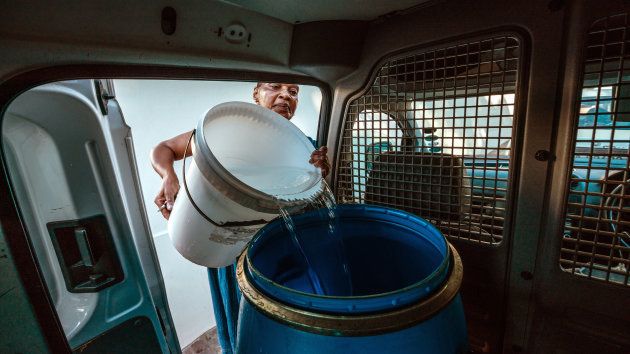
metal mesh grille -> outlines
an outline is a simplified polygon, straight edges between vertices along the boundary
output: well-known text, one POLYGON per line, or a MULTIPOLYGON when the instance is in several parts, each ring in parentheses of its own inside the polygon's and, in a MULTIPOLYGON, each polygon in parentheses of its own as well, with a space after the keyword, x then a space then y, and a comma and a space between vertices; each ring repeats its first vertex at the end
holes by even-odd
POLYGON ((336 189, 338 197, 344 202, 365 203, 389 206, 417 214, 433 222, 447 236, 489 244, 500 244, 504 234, 506 210, 510 196, 512 150, 515 98, 519 68, 520 46, 518 39, 511 36, 500 36, 457 44, 420 52, 387 61, 379 68, 376 76, 366 93, 350 102, 343 128, 340 159, 336 189))
POLYGON ((567 187, 569 191, 567 200, 564 229, 561 244, 560 266, 564 270, 577 275, 619 284, 629 285, 630 251, 630 178, 629 168, 630 152, 630 42, 627 14, 620 14, 596 21, 590 29, 587 38, 580 105, 576 121, 575 144, 572 156, 572 174, 567 187))

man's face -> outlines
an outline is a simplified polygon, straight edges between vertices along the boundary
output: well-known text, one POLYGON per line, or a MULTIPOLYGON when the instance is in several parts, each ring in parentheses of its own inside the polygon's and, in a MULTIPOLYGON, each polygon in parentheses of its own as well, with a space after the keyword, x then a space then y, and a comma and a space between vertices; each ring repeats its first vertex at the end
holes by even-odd
POLYGON ((291 119, 293 116, 297 107, 298 99, 299 86, 294 84, 280 83, 262 83, 261 85, 254 89, 254 99, 257 104, 270 109, 279 114, 287 119, 291 119))

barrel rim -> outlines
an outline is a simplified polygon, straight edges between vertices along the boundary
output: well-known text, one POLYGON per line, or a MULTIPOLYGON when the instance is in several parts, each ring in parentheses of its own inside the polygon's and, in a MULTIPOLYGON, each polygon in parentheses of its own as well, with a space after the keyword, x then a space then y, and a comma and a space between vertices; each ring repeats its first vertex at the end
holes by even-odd
MULTIPOLYGON (((397 290, 382 293, 349 297, 308 293, 290 288, 269 279, 252 264, 251 257, 252 249, 259 239, 273 223, 280 222, 278 218, 257 232, 244 252, 246 253, 246 270, 254 279, 253 281, 263 288, 263 293, 265 287, 272 286, 284 293, 302 298, 310 298, 316 301, 334 300, 343 302, 345 306, 351 306, 355 300, 379 300, 402 295, 411 296, 415 289, 424 288, 440 275, 448 272, 450 261, 450 252, 449 243, 437 228, 429 222, 415 215, 406 213, 394 208, 373 205, 357 204, 341 204, 336 207, 342 212, 352 213, 354 209, 388 215, 413 221, 426 229, 434 235, 439 237, 440 245, 435 244, 431 238, 424 238, 436 248, 444 247, 444 257, 438 266, 426 277, 414 283, 397 290)), ((407 229, 412 232, 418 231, 407 225, 401 225, 392 221, 378 220, 382 222, 391 223, 407 229)), ((384 309, 371 309, 369 304, 362 309, 356 309, 364 313, 380 311, 384 309)), ((421 295, 416 301, 427 297, 437 289, 440 285, 435 285, 428 294, 421 295)), ((343 215, 344 219, 361 219, 366 216, 348 215, 343 215)), ((332 313, 335 309, 327 309, 332 313)), ((293 305, 300 306, 295 301, 293 305)), ((399 306, 406 306, 404 303, 399 306)), ((448 274, 442 278, 447 278, 448 274)))
POLYGON ((246 275, 246 252, 242 253, 237 262, 237 282, 245 299, 262 313, 268 317, 304 331, 322 335, 337 336, 361 336, 387 333, 410 327, 430 318, 444 308, 457 296, 463 280, 463 265, 456 249, 447 241, 450 252, 450 267, 446 282, 431 295, 415 304, 383 313, 377 313, 354 315, 343 314, 339 315, 315 312, 296 308, 272 299, 254 287, 246 275))
MULTIPOLYGON (((193 153, 193 158, 197 167, 208 182, 233 201, 243 206, 263 213, 278 214, 278 206, 292 206, 300 203, 304 200, 290 201, 278 198, 249 186, 241 181, 226 169, 212 152, 205 139, 204 128, 207 119, 222 109, 233 107, 242 108, 263 116, 273 117, 279 124, 284 125, 295 132, 301 132, 297 127, 276 113, 253 103, 235 101, 218 104, 207 112, 203 119, 199 120, 195 132, 195 148, 200 153, 193 153)), ((323 189, 320 178, 299 194, 315 189, 323 189)), ((310 141, 302 134, 298 134, 299 139, 305 144, 311 145, 310 141)), ((315 191, 310 195, 316 195, 315 191)))
MULTIPOLYGON (((438 266, 427 276, 419 281, 396 290, 383 293, 364 295, 352 296, 351 299, 370 299, 381 298, 403 293, 415 288, 424 286, 439 274, 443 273, 449 265, 450 255, 450 249, 447 247, 445 256, 438 266)), ((247 271, 253 273, 257 278, 266 283, 272 284, 276 287, 280 288, 288 293, 293 293, 297 295, 301 295, 321 299, 328 299, 343 300, 349 297, 332 295, 324 295, 309 293, 293 289, 277 283, 269 279, 264 275, 255 267, 252 265, 250 257, 248 255, 245 260, 247 264, 247 271)), ((249 255, 249 247, 245 252, 249 255)), ((352 217, 347 218, 352 220, 352 217)))

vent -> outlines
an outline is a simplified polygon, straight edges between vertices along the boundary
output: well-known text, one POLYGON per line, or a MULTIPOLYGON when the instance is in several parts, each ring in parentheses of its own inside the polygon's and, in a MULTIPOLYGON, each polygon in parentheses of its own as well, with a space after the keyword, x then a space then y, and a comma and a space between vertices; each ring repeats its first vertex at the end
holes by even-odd
POLYGON ((492 245, 500 243, 505 233, 505 224, 511 192, 511 187, 516 91, 519 68, 520 46, 518 38, 510 36, 498 36, 421 51, 386 61, 378 70, 374 79, 364 94, 349 103, 344 123, 340 150, 336 189, 338 197, 342 202, 375 204, 401 209, 418 215, 431 221, 448 237, 492 245))
POLYGON ((567 185, 568 193, 561 245, 560 265, 563 270, 579 276, 629 286, 630 250, 630 179, 629 167, 630 153, 630 55, 627 14, 620 14, 596 21, 591 27, 587 35, 579 111, 576 115, 575 142, 572 157, 572 173, 567 185))

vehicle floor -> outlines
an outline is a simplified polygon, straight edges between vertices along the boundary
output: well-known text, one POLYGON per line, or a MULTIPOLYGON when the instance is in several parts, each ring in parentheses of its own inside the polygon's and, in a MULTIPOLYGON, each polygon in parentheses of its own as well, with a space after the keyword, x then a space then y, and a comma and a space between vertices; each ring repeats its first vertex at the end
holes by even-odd
POLYGON ((182 354, 221 354, 221 349, 219 345, 217 335, 217 330, 215 326, 209 330, 201 335, 190 344, 182 350, 182 354))

